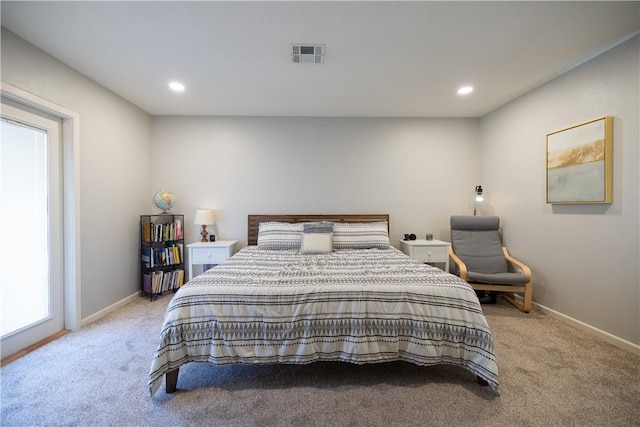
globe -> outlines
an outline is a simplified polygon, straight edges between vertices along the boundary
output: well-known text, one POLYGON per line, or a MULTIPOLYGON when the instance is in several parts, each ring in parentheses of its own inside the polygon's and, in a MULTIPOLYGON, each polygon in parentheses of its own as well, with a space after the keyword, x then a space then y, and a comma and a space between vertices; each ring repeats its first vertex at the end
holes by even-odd
POLYGON ((173 207, 175 203, 175 197, 172 192, 165 190, 160 190, 154 194, 153 199, 153 203, 157 208, 161 210, 165 213, 173 207))

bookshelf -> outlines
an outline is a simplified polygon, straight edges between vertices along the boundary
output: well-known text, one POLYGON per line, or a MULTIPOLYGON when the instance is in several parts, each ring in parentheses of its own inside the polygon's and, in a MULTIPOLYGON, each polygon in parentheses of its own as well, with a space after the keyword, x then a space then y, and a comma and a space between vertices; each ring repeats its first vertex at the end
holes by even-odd
POLYGON ((162 294, 170 291, 174 292, 183 285, 185 279, 184 258, 184 215, 178 214, 157 214, 153 215, 140 215, 140 248, 141 270, 141 286, 142 296, 148 295, 152 301, 162 294))

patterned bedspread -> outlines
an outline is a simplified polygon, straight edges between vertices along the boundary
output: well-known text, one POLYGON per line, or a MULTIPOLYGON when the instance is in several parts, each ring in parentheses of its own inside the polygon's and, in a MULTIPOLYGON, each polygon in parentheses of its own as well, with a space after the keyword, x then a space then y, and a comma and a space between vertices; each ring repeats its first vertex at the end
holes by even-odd
POLYGON ((305 364, 317 361, 342 361, 360 364, 402 360, 419 365, 451 364, 462 366, 488 382, 494 392, 498 394, 498 375, 491 334, 475 293, 469 285, 455 276, 411 259, 397 249, 343 250, 321 255, 300 255, 297 250, 266 251, 247 246, 225 262, 195 278, 178 290, 168 307, 161 331, 159 346, 154 356, 149 376, 149 388, 152 395, 157 391, 165 373, 189 362, 204 362, 216 364, 255 363, 305 364))

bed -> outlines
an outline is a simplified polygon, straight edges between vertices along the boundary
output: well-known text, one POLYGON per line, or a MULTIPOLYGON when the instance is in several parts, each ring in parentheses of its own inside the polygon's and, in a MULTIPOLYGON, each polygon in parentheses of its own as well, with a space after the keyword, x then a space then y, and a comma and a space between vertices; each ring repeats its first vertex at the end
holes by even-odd
POLYGON ((179 367, 187 363, 201 362, 219 365, 236 364, 304 364, 322 361, 339 361, 360 364, 406 361, 420 366, 443 364, 457 365, 475 374, 480 384, 487 385, 499 395, 497 365, 490 331, 475 292, 466 282, 437 268, 413 260, 389 244, 388 231, 389 215, 249 215, 247 246, 223 263, 192 279, 177 291, 167 308, 158 346, 153 358, 148 381, 149 390, 152 396, 158 391, 164 376, 167 394, 176 391, 179 367))

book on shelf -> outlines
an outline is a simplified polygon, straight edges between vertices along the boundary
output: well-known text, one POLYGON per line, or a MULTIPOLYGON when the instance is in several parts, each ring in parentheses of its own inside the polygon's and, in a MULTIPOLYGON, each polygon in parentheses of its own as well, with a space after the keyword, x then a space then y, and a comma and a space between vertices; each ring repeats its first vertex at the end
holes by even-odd
POLYGON ((184 270, 180 269, 166 272, 160 271, 156 271, 143 275, 143 289, 146 293, 153 294, 157 294, 180 288, 184 283, 184 270))
POLYGON ((176 219, 173 223, 160 223, 156 224, 151 222, 143 222, 143 235, 144 241, 157 243, 158 242, 181 240, 183 239, 183 233, 182 222, 180 219, 176 219))
POLYGON ((152 294, 152 278, 150 274, 143 274, 143 291, 148 294, 152 294))
POLYGON ((181 219, 177 218, 176 220, 175 218, 174 224, 176 240, 182 240, 183 238, 183 232, 182 228, 181 219))
POLYGON ((168 246, 160 248, 155 248, 148 246, 143 246, 142 248, 141 259, 144 264, 145 268, 152 268, 160 266, 167 266, 181 264, 184 258, 183 253, 183 244, 179 243, 174 243, 168 246))
POLYGON ((150 242, 151 240, 151 224, 149 221, 145 221, 143 224, 143 238, 145 242, 150 242))
POLYGON ((147 246, 143 246, 142 248, 142 252, 141 257, 143 263, 146 268, 150 268, 154 267, 153 259, 152 248, 147 246))

